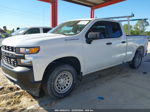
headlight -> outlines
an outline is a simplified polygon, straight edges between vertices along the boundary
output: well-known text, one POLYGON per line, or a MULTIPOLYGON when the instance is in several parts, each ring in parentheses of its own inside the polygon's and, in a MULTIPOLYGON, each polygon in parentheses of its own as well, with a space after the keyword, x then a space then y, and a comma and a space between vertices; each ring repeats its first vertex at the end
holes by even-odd
POLYGON ((40 47, 34 47, 30 48, 18 48, 17 52, 18 50, 18 53, 23 54, 35 54, 39 52, 40 51, 40 47))
POLYGON ((19 48, 20 47, 16 48, 16 53, 18 54, 22 54, 26 55, 25 58, 26 59, 17 59, 18 63, 18 65, 28 66, 32 66, 32 59, 28 58, 26 58, 27 54, 35 54, 39 52, 40 51, 40 47, 21 47, 19 48))

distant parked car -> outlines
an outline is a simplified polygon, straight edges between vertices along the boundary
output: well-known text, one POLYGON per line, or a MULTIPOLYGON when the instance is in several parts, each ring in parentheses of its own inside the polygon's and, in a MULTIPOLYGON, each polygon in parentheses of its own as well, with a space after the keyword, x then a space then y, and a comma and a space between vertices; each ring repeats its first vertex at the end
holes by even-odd
POLYGON ((20 35, 33 34, 42 33, 46 33, 52 29, 53 28, 47 27, 31 27, 27 28, 22 28, 18 30, 11 34, 11 36, 20 35))
POLYGON ((11 34, 7 34, 5 31, 0 29, 0 60, 1 58, 1 45, 3 40, 8 37, 12 36, 21 35, 32 34, 45 33, 46 33, 52 29, 53 28, 47 27, 30 27, 26 28, 22 28, 18 30, 11 34), (2 38, 1 33, 5 35, 5 37, 3 37, 2 38))

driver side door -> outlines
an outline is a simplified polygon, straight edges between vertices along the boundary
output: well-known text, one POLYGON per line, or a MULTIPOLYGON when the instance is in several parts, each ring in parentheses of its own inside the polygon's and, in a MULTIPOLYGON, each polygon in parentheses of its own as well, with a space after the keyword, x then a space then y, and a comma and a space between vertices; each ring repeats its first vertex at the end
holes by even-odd
POLYGON ((109 25, 107 21, 99 21, 95 23, 89 30, 86 35, 86 39, 88 38, 88 34, 91 32, 96 32, 94 33, 98 32, 100 33, 99 38, 99 39, 94 40, 90 43, 92 44, 85 43, 84 46, 84 54, 85 68, 85 72, 86 74, 100 70, 106 67, 111 65, 112 59, 112 51, 113 53, 112 49, 111 44, 109 39, 111 34, 111 31, 109 25))

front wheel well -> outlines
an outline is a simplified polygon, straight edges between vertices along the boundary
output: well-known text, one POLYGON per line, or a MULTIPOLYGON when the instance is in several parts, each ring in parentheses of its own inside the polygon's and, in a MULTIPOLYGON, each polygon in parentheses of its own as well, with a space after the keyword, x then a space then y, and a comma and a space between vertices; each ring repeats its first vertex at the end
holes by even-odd
POLYGON ((52 71, 51 72, 58 66, 62 64, 68 64, 74 67, 77 72, 78 76, 76 76, 80 79, 82 77, 81 70, 81 65, 79 60, 77 59, 79 58, 73 57, 62 57, 64 58, 60 58, 55 60, 48 65, 44 73, 43 79, 43 81, 46 76, 45 75, 47 71, 48 70, 52 71))

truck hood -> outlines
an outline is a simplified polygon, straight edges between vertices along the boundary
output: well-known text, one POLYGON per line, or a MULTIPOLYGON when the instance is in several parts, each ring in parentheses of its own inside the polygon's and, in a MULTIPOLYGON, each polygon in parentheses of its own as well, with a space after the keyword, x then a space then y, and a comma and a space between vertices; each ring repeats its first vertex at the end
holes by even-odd
POLYGON ((47 34, 38 34, 26 35, 22 35, 14 36, 7 38, 3 40, 2 45, 13 46, 15 47, 20 46, 24 46, 33 45, 37 43, 38 42, 46 40, 50 40, 62 38, 67 37, 65 35, 55 34, 45 33, 47 34))

